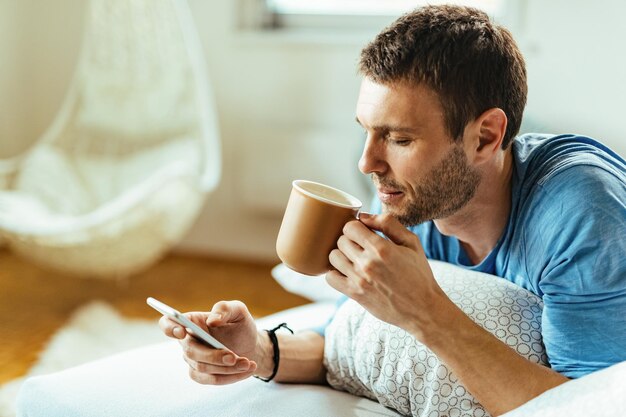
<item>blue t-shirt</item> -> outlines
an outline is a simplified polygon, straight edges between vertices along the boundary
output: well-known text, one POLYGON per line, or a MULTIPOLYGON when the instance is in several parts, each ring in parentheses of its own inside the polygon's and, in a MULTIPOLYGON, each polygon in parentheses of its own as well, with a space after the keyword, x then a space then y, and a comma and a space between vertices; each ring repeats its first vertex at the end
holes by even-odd
MULTIPOLYGON (((566 376, 576 378, 626 359, 626 162, 618 155, 598 142, 584 136, 527 134, 516 138, 512 145, 513 158, 512 197, 511 211, 507 225, 496 246, 480 264, 473 266, 457 238, 442 235, 431 220, 409 229, 420 237, 427 257, 463 266, 469 269, 500 276, 538 295, 543 299, 542 334, 551 367, 566 376)), ((372 211, 380 214, 381 206, 377 200, 372 211)))

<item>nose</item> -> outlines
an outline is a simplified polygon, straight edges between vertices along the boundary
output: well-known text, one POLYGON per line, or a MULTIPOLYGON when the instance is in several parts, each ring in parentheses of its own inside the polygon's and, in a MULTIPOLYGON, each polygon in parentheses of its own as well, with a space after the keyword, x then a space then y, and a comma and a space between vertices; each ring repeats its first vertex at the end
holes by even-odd
POLYGON ((380 143, 372 135, 368 134, 358 165, 359 169, 362 173, 367 175, 372 173, 383 174, 387 170, 387 165, 384 159, 384 151, 378 143, 380 143))

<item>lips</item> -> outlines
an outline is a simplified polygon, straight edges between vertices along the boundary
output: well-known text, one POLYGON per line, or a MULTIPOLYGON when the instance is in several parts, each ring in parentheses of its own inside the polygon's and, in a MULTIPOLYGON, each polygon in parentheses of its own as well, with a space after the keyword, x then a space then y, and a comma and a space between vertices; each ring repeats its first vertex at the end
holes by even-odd
POLYGON ((393 189, 383 188, 379 189, 378 190, 378 196, 381 201, 382 202, 387 203, 391 203, 398 200, 403 194, 401 191, 397 191, 393 189))

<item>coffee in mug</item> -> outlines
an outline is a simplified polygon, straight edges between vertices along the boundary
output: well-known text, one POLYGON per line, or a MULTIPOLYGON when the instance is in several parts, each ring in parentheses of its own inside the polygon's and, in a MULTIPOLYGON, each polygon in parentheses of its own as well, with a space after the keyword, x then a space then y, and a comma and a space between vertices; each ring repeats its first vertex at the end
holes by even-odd
POLYGON ((331 251, 337 247, 337 241, 343 233, 343 228, 346 223, 357 218, 362 203, 356 198, 347 193, 326 185, 310 181, 298 180, 292 182, 292 191, 285 212, 276 243, 277 254, 283 263, 292 270, 307 275, 319 275, 328 271, 331 267, 328 258, 331 251))

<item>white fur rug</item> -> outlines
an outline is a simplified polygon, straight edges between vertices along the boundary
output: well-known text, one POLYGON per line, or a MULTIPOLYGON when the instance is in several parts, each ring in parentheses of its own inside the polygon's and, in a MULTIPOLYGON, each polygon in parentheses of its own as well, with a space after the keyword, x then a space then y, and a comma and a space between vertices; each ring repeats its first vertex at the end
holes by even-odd
POLYGON ((123 317, 109 305, 103 302, 92 302, 77 309, 73 314, 67 324, 53 336, 40 356, 38 362, 31 368, 26 376, 12 381, 0 387, 0 417, 15 417, 14 403, 15 399, 24 379, 30 376, 54 372, 139 346, 157 342, 164 341, 165 337, 160 331, 157 324, 157 318, 153 321, 143 320, 131 320, 123 317))

